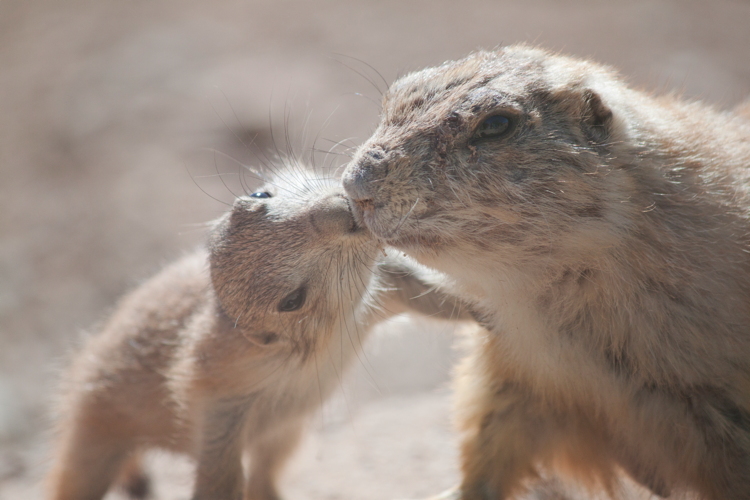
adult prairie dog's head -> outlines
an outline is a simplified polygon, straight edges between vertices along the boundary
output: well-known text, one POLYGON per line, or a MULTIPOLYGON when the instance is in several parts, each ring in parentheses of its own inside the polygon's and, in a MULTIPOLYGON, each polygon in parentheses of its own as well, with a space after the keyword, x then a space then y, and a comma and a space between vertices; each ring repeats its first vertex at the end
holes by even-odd
POLYGON ((263 345, 292 345, 308 354, 321 338, 360 306, 371 276, 378 250, 370 234, 355 222, 341 186, 331 181, 315 177, 314 173, 297 169, 286 169, 255 193, 238 198, 231 210, 218 223, 210 243, 210 270, 213 287, 222 310, 234 324, 243 329, 250 340, 263 345))
POLYGON ((632 179, 619 168, 636 157, 645 145, 633 139, 630 100, 648 98, 627 88, 609 69, 591 63, 555 55, 533 48, 518 46, 479 54, 407 75, 394 83, 384 97, 381 121, 371 138, 361 146, 342 177, 358 218, 379 238, 399 248, 421 256, 466 246, 492 251, 498 258, 531 259, 572 251, 577 252, 610 246, 627 224, 631 214, 648 208, 648 202, 634 198, 632 179))

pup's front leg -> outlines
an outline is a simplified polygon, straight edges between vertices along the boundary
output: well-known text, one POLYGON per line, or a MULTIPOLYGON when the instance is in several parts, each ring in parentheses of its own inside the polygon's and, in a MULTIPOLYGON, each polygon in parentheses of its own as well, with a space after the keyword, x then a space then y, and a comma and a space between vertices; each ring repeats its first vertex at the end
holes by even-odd
POLYGON ((281 498, 277 490, 277 483, 278 477, 284 465, 291 454, 296 448, 304 429, 304 420, 295 420, 274 429, 251 441, 249 450, 251 457, 250 470, 245 487, 245 495, 244 500, 277 500, 281 498))
POLYGON ((201 430, 196 479, 192 500, 242 500, 244 479, 242 465, 243 431, 248 403, 242 400, 222 400, 208 403, 201 430))

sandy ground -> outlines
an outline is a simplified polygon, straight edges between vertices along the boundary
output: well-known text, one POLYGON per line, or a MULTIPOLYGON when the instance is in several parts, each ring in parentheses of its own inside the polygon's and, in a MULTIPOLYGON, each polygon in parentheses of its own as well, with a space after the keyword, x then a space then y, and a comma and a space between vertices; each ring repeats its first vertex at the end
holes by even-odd
MULTIPOLYGON (((379 91, 400 74, 498 44, 529 42, 608 63, 620 69, 634 85, 658 92, 676 91, 728 110, 750 94, 750 2, 737 0, 600 2, 539 0, 515 3, 489 0, 447 1, 308 2, 300 0, 258 2, 174 0, 90 1, 0 0, 0 499, 41 499, 40 479, 46 467, 50 405, 60 367, 82 332, 104 316, 117 297, 173 258, 203 241, 202 223, 218 216, 239 185, 222 186, 211 174, 236 171, 237 163, 260 164, 274 143, 284 151, 288 146, 319 165, 341 166, 348 148, 364 140, 376 122, 379 91), (341 142, 332 155, 310 152, 312 148, 327 150, 341 142)), ((444 325, 400 321, 370 345, 368 359, 312 425, 312 432, 289 468, 283 487, 289 498, 311 499, 420 497, 452 485, 458 478, 455 439, 450 424, 449 371, 456 356, 451 349, 453 335, 444 325)), ((171 456, 153 457, 159 499, 188 498, 191 464, 171 456)))

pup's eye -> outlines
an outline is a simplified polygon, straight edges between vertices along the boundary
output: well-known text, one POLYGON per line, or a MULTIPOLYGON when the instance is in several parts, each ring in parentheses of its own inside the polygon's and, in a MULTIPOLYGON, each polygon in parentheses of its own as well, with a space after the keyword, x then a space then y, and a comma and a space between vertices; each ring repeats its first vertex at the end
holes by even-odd
POLYGON ((512 119, 510 117, 503 115, 493 115, 482 121, 474 133, 473 138, 475 140, 503 137, 511 132, 513 127, 512 119))
POLYGON ((282 299, 278 306, 278 311, 283 312, 289 312, 294 311, 300 309, 304 305, 306 297, 306 287, 302 286, 282 299))
POLYGON ((270 198, 272 197, 271 193, 264 191, 262 192, 255 192, 250 195, 250 197, 255 198, 270 198))

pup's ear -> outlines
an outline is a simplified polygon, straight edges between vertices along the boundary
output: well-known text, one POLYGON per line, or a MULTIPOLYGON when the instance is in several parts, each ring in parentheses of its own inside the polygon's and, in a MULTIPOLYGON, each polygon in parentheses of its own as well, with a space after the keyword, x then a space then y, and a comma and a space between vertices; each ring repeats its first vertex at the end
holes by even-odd
POLYGON ((283 340, 277 333, 266 331, 254 331, 252 332, 244 332, 243 336, 252 343, 260 347, 269 347, 277 344, 283 340))
POLYGON ((599 94, 590 89, 583 89, 581 92, 582 105, 581 122, 583 131, 591 142, 598 143, 605 142, 610 136, 613 118, 613 114, 611 110, 602 100, 599 94))

